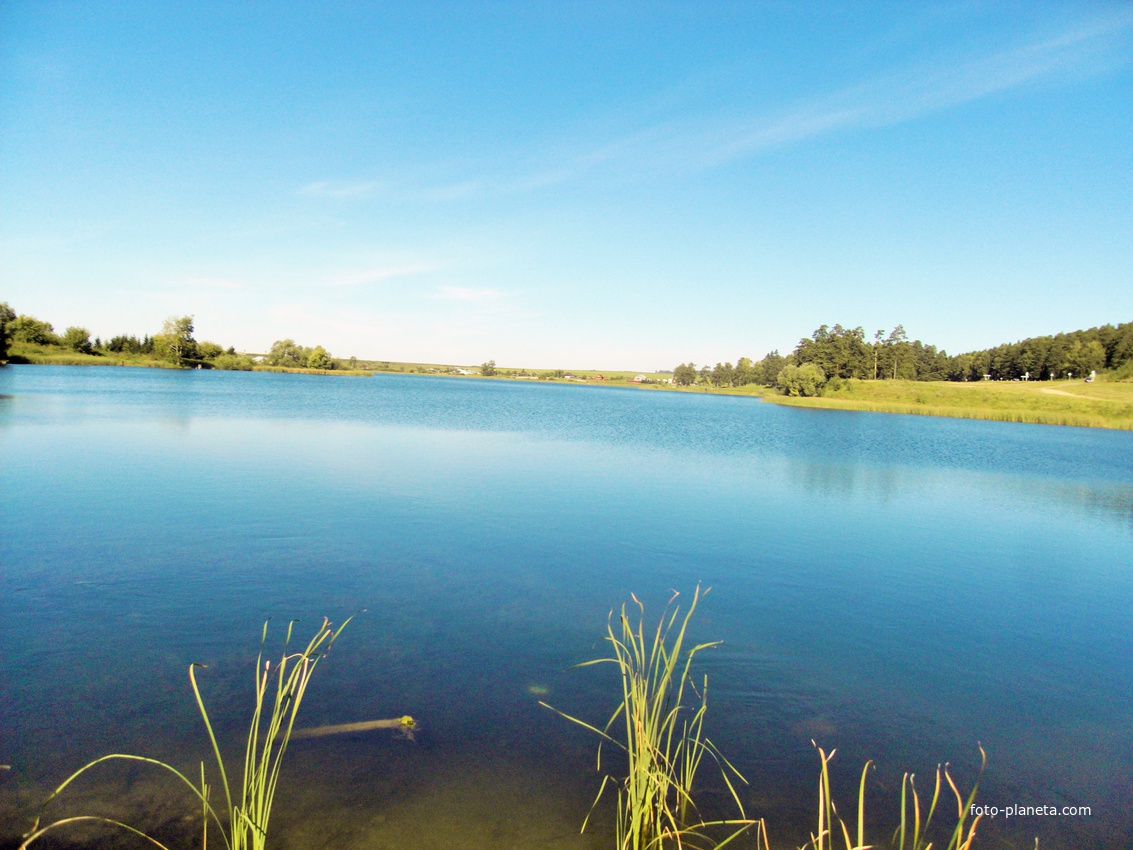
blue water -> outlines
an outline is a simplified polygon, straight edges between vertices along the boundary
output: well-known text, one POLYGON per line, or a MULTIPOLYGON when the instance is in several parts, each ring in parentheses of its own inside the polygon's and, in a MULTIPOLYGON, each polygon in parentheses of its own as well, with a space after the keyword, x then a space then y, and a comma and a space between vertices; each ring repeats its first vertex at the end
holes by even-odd
MULTIPOLYGON (((876 760, 869 803, 879 825, 895 826, 901 774, 913 770, 926 786, 937 763, 949 760, 962 785, 974 780, 980 741, 990 760, 978 801, 990 805, 1090 806, 1090 815, 986 819, 980 847, 1132 847, 1133 663, 1133 433, 787 408, 745 398, 401 375, 361 378, 100 368, 10 366, 0 371, 0 759, 0 842, 25 829, 30 808, 73 768, 106 751, 137 751, 193 767, 208 750, 184 672, 191 661, 209 663, 201 681, 227 743, 242 737, 260 628, 271 617, 269 645, 288 619, 355 618, 321 668, 302 712, 310 725, 413 714, 424 727, 414 743, 378 732, 297 743, 288 756, 275 847, 595 847, 609 844, 604 834, 576 834, 598 784, 591 737, 538 705, 538 699, 600 723, 618 700, 603 670, 566 668, 601 654, 607 613, 635 593, 656 616, 673 591, 712 586, 694 621, 695 638, 724 641, 700 665, 710 682, 709 735, 749 780, 743 800, 782 847, 805 842, 819 746, 838 749, 835 771, 847 811, 862 763, 876 760)), ((140 811, 181 803, 138 772, 109 771, 86 785, 84 804, 128 800, 140 811)))

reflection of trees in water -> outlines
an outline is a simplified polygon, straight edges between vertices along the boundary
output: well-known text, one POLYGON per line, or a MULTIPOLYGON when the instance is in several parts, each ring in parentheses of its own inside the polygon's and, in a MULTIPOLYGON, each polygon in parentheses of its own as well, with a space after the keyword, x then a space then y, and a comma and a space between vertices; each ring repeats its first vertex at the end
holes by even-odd
POLYGON ((790 480, 804 489, 808 494, 826 497, 863 496, 871 497, 883 502, 887 502, 906 491, 920 490, 926 485, 930 476, 913 470, 896 467, 872 467, 859 465, 794 459, 790 461, 789 475, 790 480))
POLYGON ((788 480, 808 494, 825 498, 863 497, 886 503, 924 497, 947 498, 950 491, 962 491, 973 500, 1002 504, 1008 499, 1036 511, 1078 512, 1088 516, 1123 523, 1133 529, 1133 485, 1102 482, 1094 483, 980 473, 947 473, 947 480, 942 482, 940 471, 893 466, 877 467, 851 463, 818 462, 793 458, 789 463, 788 480))
POLYGON ((1029 498, 1038 498, 1048 505, 1054 505, 1063 510, 1076 510, 1090 516, 1125 523, 1133 530, 1133 485, 1099 484, 1094 485, 1078 482, 1063 482, 1044 480, 1011 479, 1012 494, 1022 493, 1029 498))

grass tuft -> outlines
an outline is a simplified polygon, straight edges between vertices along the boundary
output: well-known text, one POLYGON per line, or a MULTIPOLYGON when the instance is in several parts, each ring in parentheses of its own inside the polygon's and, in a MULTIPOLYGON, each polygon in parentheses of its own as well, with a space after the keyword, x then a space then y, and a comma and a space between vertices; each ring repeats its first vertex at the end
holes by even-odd
MULTIPOLYGON (((900 820, 889 845, 898 850, 931 850, 935 845, 928 837, 944 785, 948 786, 957 806, 956 823, 950 832, 948 842, 940 850, 971 850, 975 841, 976 829, 982 815, 978 815, 968 824, 968 816, 972 809, 979 783, 978 778, 965 800, 949 772, 949 765, 937 766, 934 789, 927 811, 923 810, 913 774, 905 773, 902 780, 900 820)), ((818 786, 817 827, 801 850, 836 850, 839 846, 849 850, 868 850, 878 844, 866 844, 865 827, 865 801, 866 781, 873 762, 867 762, 863 768, 859 785, 856 829, 839 815, 831 793, 829 765, 836 752, 827 753, 816 745, 821 764, 818 786)), ((986 754, 980 745, 981 761, 980 776, 986 767, 986 754)))
POLYGON ((704 734, 704 720, 707 709, 707 677, 698 689, 689 673, 694 655, 719 643, 704 643, 685 649, 687 626, 702 595, 698 585, 683 619, 672 598, 655 629, 646 630, 643 604, 633 596, 637 613, 632 621, 623 603, 616 628, 608 622, 606 639, 613 655, 575 666, 615 664, 621 677, 622 700, 601 729, 544 703, 540 704, 599 736, 598 767, 602 771, 602 748, 606 743, 625 753, 625 775, 619 778, 606 774, 582 827, 583 831, 608 785, 617 786, 616 847, 620 850, 647 850, 669 846, 695 848, 724 847, 754 826, 766 847, 764 823, 747 819, 733 781, 746 782, 704 734), (695 806, 694 782, 705 754, 716 764, 740 815, 733 819, 704 821, 695 806), (723 827, 727 835, 717 842, 709 833, 723 827), (686 694, 692 704, 685 706, 686 694))
POLYGON ((62 818, 40 827, 45 808, 74 781, 96 765, 115 759, 145 763, 171 773, 189 788, 202 808, 202 849, 207 847, 210 821, 217 826, 226 850, 262 850, 266 841, 269 822, 283 760, 307 686, 317 664, 326 654, 349 620, 336 629, 325 619, 302 651, 288 653, 295 621, 288 624, 282 657, 274 665, 263 658, 269 624, 264 624, 255 677, 255 705, 246 743, 241 787, 234 798, 224 760, 196 679, 196 669, 206 665, 192 664, 189 668, 190 683, 211 743, 225 799, 225 809, 220 813, 210 801, 211 789, 206 780, 204 762, 201 762, 199 787, 170 764, 151 758, 128 754, 109 754, 93 760, 70 775, 46 800, 32 827, 23 837, 19 850, 23 850, 48 833, 77 822, 96 822, 126 830, 165 850, 165 845, 136 828, 106 817, 88 816, 62 818))

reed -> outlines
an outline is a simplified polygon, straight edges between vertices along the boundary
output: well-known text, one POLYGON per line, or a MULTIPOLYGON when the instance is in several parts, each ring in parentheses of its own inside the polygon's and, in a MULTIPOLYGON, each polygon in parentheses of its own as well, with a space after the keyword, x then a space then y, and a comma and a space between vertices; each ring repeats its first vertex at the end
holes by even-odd
POLYGON ((753 827, 766 847, 766 834, 762 822, 747 819, 733 781, 746 781, 704 734, 704 720, 707 709, 707 677, 698 690, 689 672, 695 655, 719 642, 704 643, 685 649, 688 624, 702 595, 698 585, 686 613, 680 618, 680 609, 670 601, 655 630, 646 631, 643 604, 634 596, 637 614, 633 622, 622 604, 617 629, 608 621, 606 639, 613 655, 581 663, 577 668, 613 663, 621 676, 621 702, 601 729, 544 703, 540 704, 599 736, 598 768, 601 773, 603 746, 608 744, 625 753, 625 776, 617 779, 606 773, 583 825, 583 831, 608 785, 617 785, 616 847, 620 850, 648 850, 667 846, 697 848, 725 846, 753 827), (740 815, 735 819, 703 821, 694 801, 694 783, 705 754, 717 765, 740 815), (726 834, 719 842, 709 835, 722 827, 726 834))
MULTIPOLYGON (((976 836, 976 829, 982 815, 977 815, 969 824, 968 820, 979 784, 978 777, 966 799, 962 796, 946 764, 936 769, 934 790, 926 811, 922 806, 913 775, 905 772, 902 781, 900 822, 889 844, 897 850, 928 850, 935 846, 928 836, 946 783, 957 806, 956 822, 949 834, 949 841, 940 850, 971 850, 976 836)), ((831 791, 829 765, 836 751, 828 753, 816 745, 821 761, 818 789, 817 828, 808 842, 799 850, 836 850, 841 846, 848 850, 865 850, 878 845, 865 843, 865 800, 866 782, 872 762, 865 762, 859 785, 856 829, 838 814, 831 791)), ((986 764, 986 754, 981 746, 981 777, 986 764)))
POLYGON ((73 782, 96 765, 113 760, 142 762, 170 772, 189 788, 202 808, 202 848, 207 848, 210 821, 216 825, 226 850, 262 850, 266 841, 271 813, 283 760, 306 689, 314 670, 350 619, 336 629, 325 619, 303 650, 289 653, 295 621, 289 622, 281 658, 274 664, 263 658, 269 624, 264 625, 255 675, 255 704, 245 747, 242 783, 234 797, 223 756, 196 679, 196 669, 206 665, 192 664, 189 668, 190 683, 210 740, 224 798, 224 808, 220 812, 210 800, 212 790, 206 781, 205 764, 201 761, 199 786, 172 766, 159 760, 136 755, 115 753, 95 759, 71 774, 48 798, 18 849, 23 850, 46 834, 67 825, 81 822, 105 824, 125 830, 164 850, 165 845, 142 831, 114 819, 98 816, 65 817, 40 827, 44 809, 73 782))

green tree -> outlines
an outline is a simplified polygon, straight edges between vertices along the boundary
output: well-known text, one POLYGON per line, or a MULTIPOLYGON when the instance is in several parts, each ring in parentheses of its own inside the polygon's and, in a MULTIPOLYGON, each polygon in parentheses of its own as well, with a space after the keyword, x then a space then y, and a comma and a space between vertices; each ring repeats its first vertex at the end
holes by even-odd
POLYGON ((826 375, 815 363, 806 363, 800 366, 789 364, 782 369, 777 378, 777 383, 783 395, 803 397, 812 397, 821 395, 826 382, 826 375))
POLYGON ((480 365, 480 371, 482 376, 489 377, 493 376, 497 374, 496 363, 494 360, 490 360, 480 365))
POLYGON ((899 376, 898 370, 906 356, 908 347, 907 334, 903 326, 899 324, 891 332, 885 343, 885 347, 888 351, 892 370, 891 377, 896 380, 899 376))
POLYGON ((186 366, 197 357, 197 343, 193 337, 194 325, 192 315, 181 317, 170 317, 164 322, 162 333, 153 336, 154 352, 160 357, 178 366, 186 366))
POLYGON ((16 319, 16 315, 7 302, 0 302, 0 364, 6 363, 8 355, 8 347, 10 340, 10 332, 11 324, 16 319))
POLYGON ((327 351, 321 346, 316 346, 311 352, 307 359, 306 366, 312 369, 327 370, 332 369, 334 365, 327 351))
POLYGON ((756 379, 759 383, 765 386, 775 386, 779 374, 789 361, 775 349, 768 353, 758 364, 756 379))
POLYGON ((220 356, 225 353, 223 347, 213 342, 205 341, 199 343, 197 347, 197 355, 199 359, 206 361, 213 361, 220 356))
POLYGON ((39 345, 56 345, 60 343, 60 339, 55 333, 51 324, 26 315, 20 315, 10 323, 10 330, 11 338, 15 341, 24 342, 39 345))
POLYGON ((825 324, 813 332, 811 339, 803 338, 796 347, 794 357, 796 364, 813 363, 827 375, 845 378, 868 378, 868 362, 870 358, 870 349, 864 340, 864 332, 861 327, 849 329, 836 325, 831 329, 825 324))
POLYGON ((292 339, 276 340, 272 345, 265 362, 271 366, 297 368, 304 366, 309 354, 292 339))
POLYGON ((689 386, 695 384, 697 377, 695 365, 691 362, 678 365, 673 371, 673 384, 679 386, 689 386))
POLYGON ((62 339, 63 345, 80 353, 91 354, 93 350, 89 332, 86 328, 72 326, 66 329, 62 339))
POLYGON ((1064 364, 1065 371, 1081 378, 1086 378, 1093 371, 1103 368, 1105 361, 1105 350, 1097 340, 1092 340, 1084 344, 1076 340, 1071 346, 1064 364))
POLYGON ((711 374, 711 379, 714 386, 718 387, 731 386, 733 382, 735 373, 734 366, 729 362, 722 364, 718 362, 713 370, 711 374))
POLYGON ((1118 326, 1112 345, 1108 360, 1110 368, 1118 368, 1133 359, 1133 321, 1118 326))
POLYGON ((105 347, 106 350, 113 353, 119 353, 126 352, 136 354, 142 352, 142 344, 136 337, 132 336, 117 335, 108 340, 105 347))
POLYGON ((756 370, 754 365, 750 358, 744 357, 740 357, 736 364, 733 380, 734 386, 743 386, 754 382, 756 370))
POLYGON ((951 381, 964 381, 975 380, 972 376, 975 359, 974 355, 970 353, 965 353, 950 359, 947 379, 951 381))

